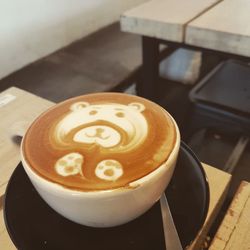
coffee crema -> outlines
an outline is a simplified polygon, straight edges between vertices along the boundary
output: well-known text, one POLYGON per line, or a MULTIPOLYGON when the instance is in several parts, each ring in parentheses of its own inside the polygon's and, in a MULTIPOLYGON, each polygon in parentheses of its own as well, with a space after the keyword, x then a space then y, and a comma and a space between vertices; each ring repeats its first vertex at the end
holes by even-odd
POLYGON ((175 125, 170 115, 158 105, 146 99, 131 95, 116 93, 97 93, 76 97, 63 102, 56 105, 38 117, 28 130, 23 140, 22 147, 23 156, 28 165, 39 175, 49 181, 74 190, 93 191, 125 187, 130 183, 150 173, 166 161, 175 146, 177 133, 175 125))

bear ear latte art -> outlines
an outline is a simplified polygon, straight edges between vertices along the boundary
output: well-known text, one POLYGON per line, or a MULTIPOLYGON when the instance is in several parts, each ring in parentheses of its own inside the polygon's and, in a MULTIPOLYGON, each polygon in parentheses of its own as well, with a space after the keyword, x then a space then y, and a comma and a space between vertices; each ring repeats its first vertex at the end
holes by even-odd
POLYGON ((89 191, 107 190, 119 188, 129 187, 130 183, 147 175, 159 167, 167 160, 176 144, 177 134, 174 122, 171 117, 163 108, 152 102, 139 97, 116 93, 98 93, 73 98, 56 105, 44 113, 31 125, 24 138, 22 145, 22 151, 23 157, 32 170, 42 178, 72 190, 89 191))

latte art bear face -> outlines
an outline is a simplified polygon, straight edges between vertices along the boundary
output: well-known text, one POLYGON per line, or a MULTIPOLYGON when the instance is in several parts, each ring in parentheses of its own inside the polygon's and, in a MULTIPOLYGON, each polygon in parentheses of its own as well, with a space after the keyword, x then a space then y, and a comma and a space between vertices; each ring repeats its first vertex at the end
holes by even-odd
POLYGON ((114 93, 100 93, 76 97, 57 105, 40 116, 32 125, 24 137, 23 150, 25 159, 34 171, 44 178, 68 188, 91 191, 96 190, 104 190, 128 186, 132 182, 146 175, 154 170, 167 160, 175 144, 176 134, 174 122, 167 112, 158 105, 140 97, 114 93))
POLYGON ((134 148, 144 140, 147 135, 148 126, 145 118, 141 112, 145 109, 144 105, 139 103, 131 103, 126 105, 111 103, 99 105, 91 105, 85 102, 79 102, 73 104, 71 107, 71 112, 64 117, 58 124, 53 132, 58 144, 66 144, 68 143, 64 138, 73 131, 78 131, 74 134, 73 141, 76 142, 86 144, 97 144, 104 148, 113 148, 114 151, 121 150, 128 150, 134 148), (118 146, 123 140, 122 136, 126 136, 126 144, 118 146))
MULTIPOLYGON (((145 108, 143 104, 139 103, 131 103, 127 105, 112 103, 93 105, 86 102, 79 102, 72 104, 70 108, 71 112, 62 119, 51 132, 57 147, 74 147, 74 143, 79 143, 83 145, 95 145, 101 148, 99 150, 105 149, 114 152, 128 152, 134 150, 143 143, 147 135, 148 129, 148 125, 146 120, 142 113, 145 108), (68 139, 68 135, 73 133, 72 139, 68 139)), ((74 156, 80 154, 71 152, 72 156, 62 156, 56 163, 55 168, 58 174, 63 176, 74 175, 85 172, 80 170, 79 164, 82 164, 81 168, 84 168, 83 156, 74 156), (70 160, 65 160, 70 157, 75 158, 77 162, 73 162, 70 160), (65 164, 61 167, 60 162, 65 164), (71 168, 71 172, 66 170, 71 168)), ((108 181, 116 181, 123 173, 123 168, 121 163, 114 159, 110 159, 108 160, 104 160, 95 167, 95 173, 98 178, 108 181)))

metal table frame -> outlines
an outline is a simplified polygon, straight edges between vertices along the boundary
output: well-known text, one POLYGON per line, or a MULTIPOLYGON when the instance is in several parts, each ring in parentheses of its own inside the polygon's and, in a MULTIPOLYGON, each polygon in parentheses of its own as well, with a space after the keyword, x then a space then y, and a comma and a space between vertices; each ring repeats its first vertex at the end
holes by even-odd
POLYGON ((202 63, 200 73, 200 77, 202 77, 208 72, 206 62, 207 57, 217 57, 219 61, 230 59, 240 60, 245 62, 250 60, 250 58, 246 56, 232 54, 230 53, 212 50, 182 43, 168 41, 160 39, 150 37, 146 36, 142 36, 142 65, 140 75, 137 86, 137 94, 144 97, 157 102, 159 98, 160 94, 158 91, 159 74, 160 48, 160 44, 164 44, 168 46, 167 54, 165 51, 165 56, 169 55, 179 48, 183 48, 202 52, 202 63))

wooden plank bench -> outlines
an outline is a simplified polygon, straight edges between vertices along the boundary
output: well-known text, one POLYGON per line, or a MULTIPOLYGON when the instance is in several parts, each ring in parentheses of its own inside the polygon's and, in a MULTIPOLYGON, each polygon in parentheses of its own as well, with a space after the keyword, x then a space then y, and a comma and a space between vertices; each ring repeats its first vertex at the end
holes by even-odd
POLYGON ((201 249, 207 235, 222 206, 224 201, 226 197, 227 191, 229 187, 231 179, 231 175, 225 172, 205 164, 203 164, 204 169, 206 173, 208 179, 210 191, 210 203, 208 212, 207 217, 203 226, 201 230, 192 244, 189 249, 195 250, 196 249, 201 249))
POLYGON ((236 249, 245 250, 250 249, 250 183, 243 181, 239 187, 229 208, 215 236, 210 246, 209 250, 226 250, 233 249, 238 250, 236 249))

